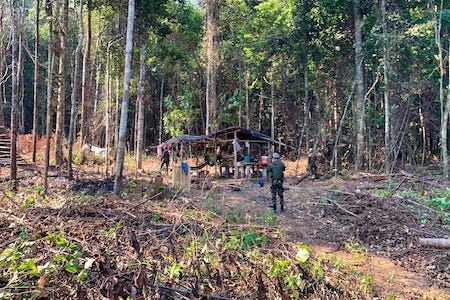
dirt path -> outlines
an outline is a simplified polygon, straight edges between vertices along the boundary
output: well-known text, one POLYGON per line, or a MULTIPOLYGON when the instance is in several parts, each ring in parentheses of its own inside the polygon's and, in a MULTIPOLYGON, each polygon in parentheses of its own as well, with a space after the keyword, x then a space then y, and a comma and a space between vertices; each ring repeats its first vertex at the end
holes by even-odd
MULTIPOLYGON (((277 214, 276 225, 286 228, 289 238, 293 241, 301 241, 311 246, 318 255, 325 255, 341 265, 346 271, 350 270, 367 278, 369 288, 376 289, 378 295, 385 299, 450 299, 450 252, 442 249, 432 249, 420 247, 416 241, 426 233, 440 236, 449 234, 432 215, 421 215, 430 218, 426 225, 421 224, 416 214, 406 205, 396 203, 391 199, 377 197, 369 192, 380 185, 379 180, 373 181, 343 180, 339 178, 327 180, 313 180, 308 178, 297 185, 295 178, 286 179, 285 212, 277 214)), ((248 180, 211 181, 213 197, 223 205, 230 208, 243 207, 243 214, 254 215, 263 215, 271 201, 269 185, 260 187, 256 179, 248 180)))

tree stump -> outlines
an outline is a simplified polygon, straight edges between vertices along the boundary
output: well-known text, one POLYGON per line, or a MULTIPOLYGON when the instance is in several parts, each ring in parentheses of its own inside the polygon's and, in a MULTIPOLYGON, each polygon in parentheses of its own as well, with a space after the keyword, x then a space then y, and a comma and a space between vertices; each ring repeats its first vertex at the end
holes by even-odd
POLYGON ((191 174, 190 169, 188 166, 187 171, 187 175, 186 173, 181 166, 182 165, 173 165, 173 177, 172 184, 173 188, 180 189, 186 191, 190 191, 191 181, 191 174))

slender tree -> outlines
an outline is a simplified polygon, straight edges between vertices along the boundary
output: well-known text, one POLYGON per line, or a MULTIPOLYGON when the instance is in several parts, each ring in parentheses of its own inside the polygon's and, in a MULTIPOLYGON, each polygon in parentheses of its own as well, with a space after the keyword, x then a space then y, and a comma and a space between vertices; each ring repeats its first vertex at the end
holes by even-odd
POLYGON ((7 77, 7 59, 6 61, 8 49, 7 43, 5 43, 4 17, 4 13, 6 4, 3 0, 0 4, 0 128, 4 129, 5 124, 4 115, 4 97, 6 96, 4 93, 4 88, 7 77))
POLYGON ((141 40, 140 55, 140 71, 138 91, 137 100, 138 104, 138 108, 137 112, 138 116, 137 133, 137 141, 136 158, 137 168, 140 169, 142 168, 142 156, 144 145, 144 124, 145 102, 145 96, 144 94, 145 90, 146 68, 146 43, 147 37, 142 33, 140 40, 141 40))
POLYGON ((363 52, 362 43, 363 45, 361 23, 360 0, 353 0, 354 23, 355 45, 356 91, 356 106, 355 110, 356 124, 356 162, 355 160, 356 169, 361 170, 363 169, 364 159, 364 138, 365 120, 364 122, 365 106, 364 81, 363 66, 363 52))
POLYGON ((83 40, 84 33, 83 18, 83 0, 80 0, 78 17, 79 25, 78 31, 79 37, 77 46, 75 50, 74 59, 73 78, 71 98, 70 122, 69 127, 69 135, 68 158, 68 168, 69 178, 73 178, 73 170, 72 166, 73 160, 73 147, 75 139, 76 127, 76 110, 77 100, 79 88, 79 71, 81 51, 83 40))
POLYGON ((162 75, 160 92, 159 103, 159 134, 158 143, 160 144, 162 143, 163 125, 163 114, 164 116, 163 109, 164 90, 165 76, 165 74, 162 75))
POLYGON ((384 89, 383 93, 384 97, 384 114, 385 120, 384 124, 385 138, 384 142, 385 148, 385 172, 389 175, 391 168, 391 161, 390 157, 391 155, 390 132, 390 110, 389 87, 389 65, 388 42, 388 30, 386 16, 386 0, 381 0, 381 14, 382 20, 383 42, 383 65, 384 85, 384 89))
MULTIPOLYGON (((448 127, 450 111, 450 78, 449 76, 448 83, 448 88, 446 105, 445 106, 442 125, 443 125, 442 131, 443 149, 443 172, 445 177, 447 178, 449 177, 448 164, 448 149, 447 145, 448 127)), ((450 75, 450 59, 448 59, 448 71, 450 75)), ((448 49, 450 54, 450 44, 448 49)))
POLYGON ((442 169, 444 176, 448 176, 448 157, 447 136, 448 130, 447 126, 448 122, 448 118, 446 109, 444 107, 444 79, 445 71, 443 49, 441 38, 442 23, 443 5, 443 0, 441 0, 439 7, 437 10, 438 14, 438 18, 434 20, 435 28, 435 41, 438 51, 438 59, 440 75, 439 80, 439 98, 441 118, 440 134, 441 136, 441 154, 440 152, 441 159, 441 163, 442 169))
POLYGON ((206 90, 206 135, 211 131, 215 132, 218 128, 217 119, 217 99, 216 82, 218 58, 218 28, 217 24, 218 12, 218 0, 210 0, 206 2, 206 40, 207 62, 207 68, 206 73, 207 77, 206 90))
POLYGON ((38 100, 38 78, 39 74, 38 70, 39 66, 39 52, 40 36, 39 32, 40 28, 39 22, 40 18, 40 0, 36 0, 36 5, 35 28, 35 38, 34 72, 33 95, 33 129, 32 131, 33 139, 32 162, 35 163, 36 161, 37 143, 37 137, 39 121, 38 100))
POLYGON ((18 18, 16 21, 18 22, 17 27, 18 25, 18 36, 17 34, 19 48, 18 63, 17 69, 19 81, 18 82, 18 91, 19 89, 18 95, 19 95, 17 107, 17 121, 18 123, 17 130, 19 134, 23 134, 25 130, 25 124, 24 126, 25 118, 24 95, 24 58, 23 43, 24 45, 23 38, 23 33, 25 14, 25 2, 22 2, 18 9, 18 18))
POLYGON ((124 82, 122 104, 121 111, 119 136, 116 165, 116 170, 114 186, 114 192, 116 195, 120 195, 122 191, 122 175, 124 162, 126 135, 128 116, 128 104, 130 96, 131 67, 131 63, 133 46, 133 32, 135 13, 135 0, 128 0, 128 7, 127 29, 126 38, 125 57, 124 78, 124 82))
POLYGON ((46 144, 44 162, 44 169, 43 184, 46 191, 48 190, 48 172, 50 156, 50 143, 52 127, 52 100, 53 70, 53 62, 54 58, 53 51, 53 15, 52 0, 46 0, 46 13, 49 24, 48 52, 48 58, 47 81, 47 88, 46 127, 46 144))
POLYGON ((87 27, 85 39, 85 49, 83 61, 82 82, 81 118, 80 129, 80 161, 82 162, 84 159, 84 154, 82 148, 86 140, 88 133, 88 116, 90 112, 90 81, 89 83, 90 75, 90 68, 91 44, 92 40, 91 11, 91 0, 87 0, 87 27))
POLYGON ((109 174, 109 160, 111 145, 111 111, 112 95, 111 72, 111 48, 113 44, 121 40, 123 37, 116 37, 116 38, 108 42, 107 51, 106 75, 107 91, 107 101, 105 109, 106 115, 106 127, 105 132, 106 130, 105 136, 106 134, 105 141, 106 152, 105 171, 107 177, 109 174))
POLYGON ((12 82, 11 125, 11 147, 10 152, 11 156, 10 165, 10 171, 11 187, 13 191, 17 190, 17 160, 16 162, 17 154, 17 128, 18 124, 17 119, 17 110, 19 94, 19 58, 19 50, 18 15, 18 0, 13 0, 11 3, 12 7, 11 11, 12 29, 12 82))
POLYGON ((67 64, 67 46, 68 24, 68 13, 69 9, 68 0, 64 0, 62 10, 62 24, 61 28, 60 49, 59 63, 58 82, 58 91, 57 110, 56 119, 55 142, 55 164, 60 167, 63 163, 63 137, 65 105, 66 85, 65 87, 67 64))

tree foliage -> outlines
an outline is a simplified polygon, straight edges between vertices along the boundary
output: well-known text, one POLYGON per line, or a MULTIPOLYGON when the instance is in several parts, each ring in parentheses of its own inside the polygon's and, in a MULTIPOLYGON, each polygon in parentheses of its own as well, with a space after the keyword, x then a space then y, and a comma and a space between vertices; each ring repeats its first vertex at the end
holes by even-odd
MULTIPOLYGON (((300 152, 315 146, 326 154, 339 131, 344 145, 340 145, 349 163, 353 163, 355 119, 360 118, 354 111, 354 49, 353 1, 323 0, 264 0, 260 1, 220 0, 218 20, 218 59, 217 90, 218 106, 217 123, 220 128, 244 123, 244 118, 248 117, 251 127, 269 135, 275 130, 276 137, 296 148, 303 133, 307 136, 300 152), (350 108, 344 116, 345 106, 350 108)), ((448 59, 448 38, 450 31, 450 2, 442 1, 420 1, 386 0, 387 45, 384 45, 380 7, 377 2, 361 0, 360 5, 364 60, 364 89, 366 100, 364 117, 364 168, 380 167, 384 160, 383 127, 385 115, 382 98, 385 88, 383 76, 383 45, 389 54, 389 84, 393 159, 405 163, 429 163, 439 158, 442 105, 436 101, 439 90, 440 77, 436 33, 440 37, 444 61, 448 59)), ((201 134, 205 132, 206 54, 204 43, 204 12, 201 7, 189 1, 161 0, 136 0, 136 28, 134 43, 138 43, 142 32, 147 36, 147 77, 145 90, 150 102, 145 111, 146 128, 145 137, 146 144, 155 144, 158 138, 159 99, 165 99, 162 109, 165 127, 161 133, 165 138, 182 133, 201 134)), ((113 118, 117 119, 118 100, 122 92, 121 79, 124 62, 124 41, 127 5, 121 0, 92 0, 89 5, 92 16, 92 51, 90 76, 93 86, 98 86, 99 108, 106 106, 100 102, 106 101, 106 72, 107 48, 111 54, 110 80, 113 84, 113 118), (116 88, 116 77, 120 83, 116 88)), ((10 5, 3 5, 1 47, 3 52, 1 91, 5 104, 4 115, 6 126, 10 127, 11 90, 10 19, 10 5)), ((78 39, 79 21, 75 2, 70 3, 67 53, 68 57, 67 81, 72 83, 74 54, 78 39)), ((24 4, 25 23, 22 31, 23 45, 33 54, 35 1, 27 0, 24 4)), ((49 36, 49 23, 41 10, 39 64, 46 67, 49 36)), ((32 76, 23 76, 23 104, 19 108, 27 120, 31 120, 32 96, 32 76)), ((136 111, 139 55, 134 51, 132 59, 132 71, 130 93, 130 115, 136 111)), ((100 113, 87 121, 93 132, 92 138, 101 146, 104 142, 104 122, 100 113)), ((44 134, 45 80, 39 80, 40 134, 44 134)), ((55 46, 60 39, 61 10, 55 10, 55 46)), ((28 54, 24 59, 24 74, 32 74, 32 58, 28 54)), ((129 118, 127 137, 131 142, 134 118, 129 118)), ((444 96, 448 93, 448 71, 442 80, 444 96)), ((31 132, 32 123, 25 121, 25 132, 31 132)), ((39 70, 40 78, 46 78, 45 67, 39 70)))

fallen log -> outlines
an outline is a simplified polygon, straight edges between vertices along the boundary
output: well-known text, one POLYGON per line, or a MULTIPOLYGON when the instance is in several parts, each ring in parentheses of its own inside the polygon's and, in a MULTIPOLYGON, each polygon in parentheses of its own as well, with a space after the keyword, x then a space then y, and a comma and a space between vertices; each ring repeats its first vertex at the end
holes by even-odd
POLYGON ((359 219, 360 219, 362 218, 357 215, 346 209, 340 205, 335 201, 331 199, 324 197, 321 198, 332 203, 345 212, 359 219))
POLYGON ((439 248, 450 248, 450 239, 442 238, 419 238, 419 244, 422 246, 427 246, 439 248))
POLYGON ((309 173, 307 173, 302 176, 297 180, 296 185, 297 185, 309 176, 309 173))

